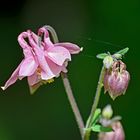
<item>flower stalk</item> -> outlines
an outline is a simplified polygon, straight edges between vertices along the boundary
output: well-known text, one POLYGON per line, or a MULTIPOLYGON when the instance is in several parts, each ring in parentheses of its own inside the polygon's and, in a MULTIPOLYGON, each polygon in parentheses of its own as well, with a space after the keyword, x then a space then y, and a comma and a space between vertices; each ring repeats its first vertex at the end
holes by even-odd
POLYGON ((101 71, 98 83, 96 92, 94 100, 91 111, 88 122, 86 125, 85 133, 84 136, 84 140, 89 140, 90 136, 90 132, 92 131, 89 131, 90 128, 92 124, 92 119, 94 116, 94 114, 98 105, 101 93, 101 90, 103 86, 103 82, 105 71, 105 67, 103 66, 101 70, 101 71))
MULTIPOLYGON (((63 72, 61 72, 61 76, 63 81, 64 87, 67 94, 68 99, 70 103, 72 109, 75 116, 75 118, 77 122, 80 132, 82 138, 83 140, 84 134, 84 123, 78 107, 75 99, 73 95, 73 94, 70 84, 67 74, 63 72)), ((59 41, 56 33, 54 29, 50 26, 43 26, 51 33, 53 41, 55 42, 53 43, 58 43, 59 41)))
POLYGON ((66 73, 61 73, 61 75, 65 89, 66 92, 71 106, 77 122, 78 126, 80 130, 81 137, 83 138, 84 134, 83 131, 84 133, 83 129, 84 131, 84 124, 79 110, 74 97, 72 91, 68 78, 66 73))

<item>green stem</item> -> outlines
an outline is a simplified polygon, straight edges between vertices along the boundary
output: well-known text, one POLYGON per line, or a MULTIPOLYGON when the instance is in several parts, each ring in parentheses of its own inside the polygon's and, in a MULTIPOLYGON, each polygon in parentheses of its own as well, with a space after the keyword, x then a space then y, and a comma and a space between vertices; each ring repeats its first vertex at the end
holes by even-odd
POLYGON ((46 25, 43 27, 47 29, 45 30, 48 30, 51 34, 52 38, 54 42, 54 43, 58 43, 59 41, 56 33, 54 29, 55 28, 50 27, 52 26, 46 25))
POLYGON ((87 123, 85 132, 84 136, 84 140, 89 140, 90 136, 90 131, 87 129, 91 127, 92 123, 92 119, 94 116, 94 114, 98 105, 100 97, 102 86, 103 88, 103 82, 105 71, 105 70, 104 66, 103 66, 101 71, 98 83, 96 92, 94 101, 92 106, 91 113, 90 114, 88 123, 87 123))
POLYGON ((89 140, 90 138, 90 134, 91 130, 86 130, 84 135, 84 139, 82 140, 89 140))
MULTIPOLYGON (((71 90, 70 82, 69 82, 67 74, 62 72, 61 75, 65 89, 66 92, 71 106, 77 122, 78 126, 80 130, 80 133, 83 140, 84 134, 84 125, 83 120, 78 107, 75 99, 73 95, 72 88, 71 90)), ((54 43, 55 43, 59 42, 57 35, 55 31, 52 27, 47 25, 48 26, 43 26, 51 33, 54 43)))

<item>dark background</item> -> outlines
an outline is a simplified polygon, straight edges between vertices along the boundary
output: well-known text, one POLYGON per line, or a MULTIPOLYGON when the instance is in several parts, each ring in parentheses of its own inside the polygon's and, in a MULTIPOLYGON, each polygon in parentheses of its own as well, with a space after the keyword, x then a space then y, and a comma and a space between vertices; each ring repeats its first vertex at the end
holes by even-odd
MULTIPOLYGON (((90 111, 96 87, 98 78, 102 64, 100 60, 96 59, 96 54, 109 51, 113 53, 125 47, 129 47, 130 49, 129 53, 123 58, 127 65, 127 68, 131 75, 131 81, 126 95, 118 98, 113 102, 107 93, 106 95, 102 94, 99 107, 103 107, 107 104, 112 104, 115 115, 119 114, 122 115, 122 121, 126 134, 126 140, 139 139, 140 135, 139 130, 140 122, 139 124, 140 113, 139 108, 140 92, 139 87, 140 89, 140 44, 139 40, 140 22, 140 0, 119 0, 115 1, 111 0, 41 0, 14 0, 8 1, 6 0, 0 3, 0 52, 0 84, 3 85, 13 71, 23 58, 22 51, 19 46, 17 40, 17 36, 23 31, 30 29, 36 32, 38 28, 46 24, 53 26, 57 31, 60 41, 64 42, 67 41, 75 43, 84 48, 83 52, 77 56, 73 56, 73 61, 69 63, 69 73, 68 73, 75 96, 84 119, 86 121, 90 111)), ((0 90, 0 140, 50 140, 80 140, 80 137, 78 128, 64 90, 61 78, 59 76, 54 83, 43 86, 32 96, 30 95, 26 79, 19 81, 5 91, 0 90)))

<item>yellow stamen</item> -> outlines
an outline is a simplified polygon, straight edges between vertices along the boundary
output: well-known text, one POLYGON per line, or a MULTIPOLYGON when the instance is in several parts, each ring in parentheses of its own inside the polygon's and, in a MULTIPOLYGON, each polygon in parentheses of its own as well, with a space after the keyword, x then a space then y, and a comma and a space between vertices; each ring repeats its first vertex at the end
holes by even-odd
POLYGON ((50 83, 54 82, 54 80, 52 77, 52 79, 40 81, 44 84, 50 83))

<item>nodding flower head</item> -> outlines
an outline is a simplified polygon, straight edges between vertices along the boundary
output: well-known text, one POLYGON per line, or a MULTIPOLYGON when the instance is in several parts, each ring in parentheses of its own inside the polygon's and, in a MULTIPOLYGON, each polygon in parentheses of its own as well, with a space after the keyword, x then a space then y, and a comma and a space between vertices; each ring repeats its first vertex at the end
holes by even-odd
POLYGON ((130 78, 130 74, 129 73, 126 69, 126 66, 122 61, 118 60, 117 61, 113 61, 115 62, 113 63, 111 68, 110 69, 106 69, 106 71, 104 77, 104 87, 106 93, 107 91, 113 100, 117 97, 121 95, 125 94, 126 91, 129 83, 130 78))
POLYGON ((48 30, 46 28, 42 27, 43 28, 40 28, 37 35, 28 29, 26 32, 22 32, 18 37, 18 40, 19 44, 23 51, 24 57, 20 64, 19 65, 8 80, 3 87, 0 87, 4 90, 7 89, 10 85, 14 84, 17 80, 17 79, 21 80, 22 78, 27 77, 31 93, 32 93, 41 85, 45 83, 49 83, 53 81, 54 78, 59 76, 61 72, 67 72, 66 65, 68 61, 71 61, 71 54, 78 54, 81 50, 78 46, 72 43, 67 42, 65 43, 53 43, 50 39, 48 30), (39 38, 38 36, 43 34, 44 35, 42 40, 38 43, 39 42, 39 38))

